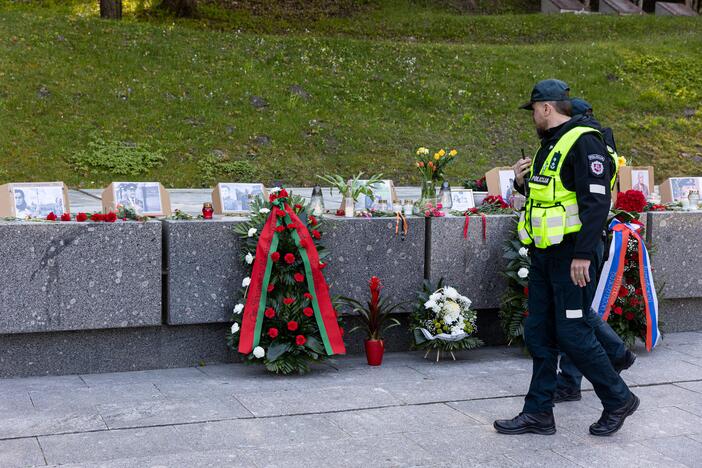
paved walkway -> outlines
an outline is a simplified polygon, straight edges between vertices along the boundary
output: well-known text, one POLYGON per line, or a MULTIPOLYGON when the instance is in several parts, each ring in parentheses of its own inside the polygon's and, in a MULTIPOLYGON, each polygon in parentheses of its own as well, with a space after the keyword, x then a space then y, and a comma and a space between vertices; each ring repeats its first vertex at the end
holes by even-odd
POLYGON ((557 434, 553 436, 507 436, 496 434, 491 425, 493 419, 517 414, 530 377, 530 362, 517 349, 486 348, 461 354, 457 362, 443 361, 438 364, 423 360, 420 353, 391 353, 381 368, 369 368, 360 356, 341 357, 332 365, 320 366, 309 376, 279 377, 264 374, 260 368, 237 364, 123 373, 0 380, 0 466, 50 465, 124 467, 151 466, 213 467, 234 466, 336 467, 345 466, 453 466, 654 467, 702 467, 702 332, 669 334, 652 355, 639 350, 639 361, 623 374, 641 400, 641 408, 628 419, 622 431, 609 438, 590 437, 587 427, 600 416, 599 404, 592 391, 585 392, 583 400, 556 406, 557 434))

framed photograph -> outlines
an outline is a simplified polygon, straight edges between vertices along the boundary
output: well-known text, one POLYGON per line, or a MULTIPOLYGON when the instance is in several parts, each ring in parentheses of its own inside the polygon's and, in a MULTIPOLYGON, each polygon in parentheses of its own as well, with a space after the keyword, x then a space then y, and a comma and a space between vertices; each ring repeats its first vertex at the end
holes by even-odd
POLYGON ((669 203, 679 201, 683 198, 686 198, 691 190, 702 191, 702 177, 674 177, 665 180, 660 186, 661 200, 664 203, 669 203))
POLYGON ((114 210, 120 205, 134 210, 138 215, 145 216, 168 216, 171 214, 170 203, 170 198, 168 193, 159 182, 113 182, 102 192, 102 205, 105 212, 114 210))
POLYGON ((456 189, 451 189, 452 206, 451 210, 465 211, 475 207, 475 203, 472 189, 454 188, 456 189))
POLYGON ((156 182, 116 182, 113 184, 114 196, 116 203, 129 208, 134 209, 137 214, 146 216, 151 215, 159 215, 162 211, 162 207, 160 192, 160 184, 156 182))
POLYGON ((2 186, 2 198, 0 210, 0 216, 11 216, 22 219, 29 218, 43 218, 52 212, 58 216, 70 211, 67 194, 67 190, 63 182, 50 182, 46 183, 13 183, 2 186))
POLYGON ((642 167, 636 167, 624 166, 619 169, 618 191, 622 192, 631 189, 641 191, 647 199, 648 199, 653 192, 654 178, 654 168, 650 166, 642 167))
MULTIPOLYGON (((398 201, 395 192, 394 184, 392 180, 382 180, 372 186, 373 199, 362 194, 357 201, 355 207, 356 210, 377 210, 379 205, 379 200, 382 200, 386 202, 390 201, 394 204, 398 201)), ((366 180, 360 180, 361 184, 367 182, 366 180)))
POLYGON ((248 213, 250 210, 251 201, 258 196, 266 197, 265 188, 262 183, 218 183, 212 194, 214 212, 218 214, 235 213, 248 213))

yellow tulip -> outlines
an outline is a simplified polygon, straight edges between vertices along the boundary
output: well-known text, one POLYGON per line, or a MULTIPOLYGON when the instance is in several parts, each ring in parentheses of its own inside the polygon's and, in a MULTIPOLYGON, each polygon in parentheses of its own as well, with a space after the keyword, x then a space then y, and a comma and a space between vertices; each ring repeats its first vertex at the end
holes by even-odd
POLYGON ((434 159, 436 160, 439 160, 441 156, 439 153, 437 153, 434 155, 434 159))
POLYGON ((619 167, 622 167, 627 165, 626 157, 620 156, 618 158, 618 163, 619 167))
POLYGON ((452 157, 456 155, 457 154, 457 150, 454 149, 450 151, 449 154, 452 157))
POLYGON ((441 149, 438 153, 440 157, 442 157, 446 154, 444 149, 441 149))

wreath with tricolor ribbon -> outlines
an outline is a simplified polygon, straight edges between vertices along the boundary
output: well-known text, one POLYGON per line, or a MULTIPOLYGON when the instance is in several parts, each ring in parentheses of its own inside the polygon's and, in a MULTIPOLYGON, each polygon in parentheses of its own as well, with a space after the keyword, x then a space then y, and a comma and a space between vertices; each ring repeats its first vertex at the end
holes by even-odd
POLYGON ((228 346, 244 355, 246 363, 263 364, 269 371, 281 374, 302 373, 309 372, 309 363, 323 360, 334 354, 345 354, 342 330, 322 271, 326 265, 323 261, 325 252, 320 242, 322 234, 322 221, 307 213, 301 197, 290 196, 285 189, 272 189, 268 202, 260 198, 253 200, 250 220, 236 226, 235 231, 241 238, 242 260, 249 274, 242 282, 242 301, 234 308, 233 323, 227 335, 228 346))

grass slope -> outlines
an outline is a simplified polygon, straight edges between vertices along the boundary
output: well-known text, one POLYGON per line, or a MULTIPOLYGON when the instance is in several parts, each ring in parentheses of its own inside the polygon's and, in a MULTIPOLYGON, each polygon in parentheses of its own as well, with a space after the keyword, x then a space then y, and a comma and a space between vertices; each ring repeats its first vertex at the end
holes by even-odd
MULTIPOLYGON (((655 164, 657 180, 676 174, 702 173, 702 20, 682 18, 628 18, 524 15, 473 17, 427 8, 417 10, 413 23, 406 8, 385 9, 384 23, 378 26, 378 8, 358 17, 309 21, 310 33, 275 35, 235 31, 236 20, 220 20, 230 26, 214 32, 206 20, 173 22, 157 18, 116 22, 101 21, 93 16, 67 15, 54 9, 12 7, 0 13, 0 181, 64 179, 70 186, 99 187, 131 171, 130 179, 156 179, 175 187, 208 186, 216 180, 283 180, 291 184, 313 184, 317 173, 382 172, 401 185, 418 181, 411 164, 416 146, 457 147, 460 157, 448 171, 454 183, 515 159, 522 147, 529 153, 536 143, 529 114, 516 110, 537 80, 555 75, 569 82, 574 93, 593 102, 598 119, 614 128, 621 153, 639 164, 655 164), (252 104, 252 96, 263 97, 269 105, 258 110, 252 104), (293 84, 302 87, 308 99, 290 91, 293 84), (550 42, 538 44, 537 30, 550 42), (140 173, 140 161, 149 162, 140 173)), ((268 20, 261 19, 257 28, 264 31, 268 20)))

